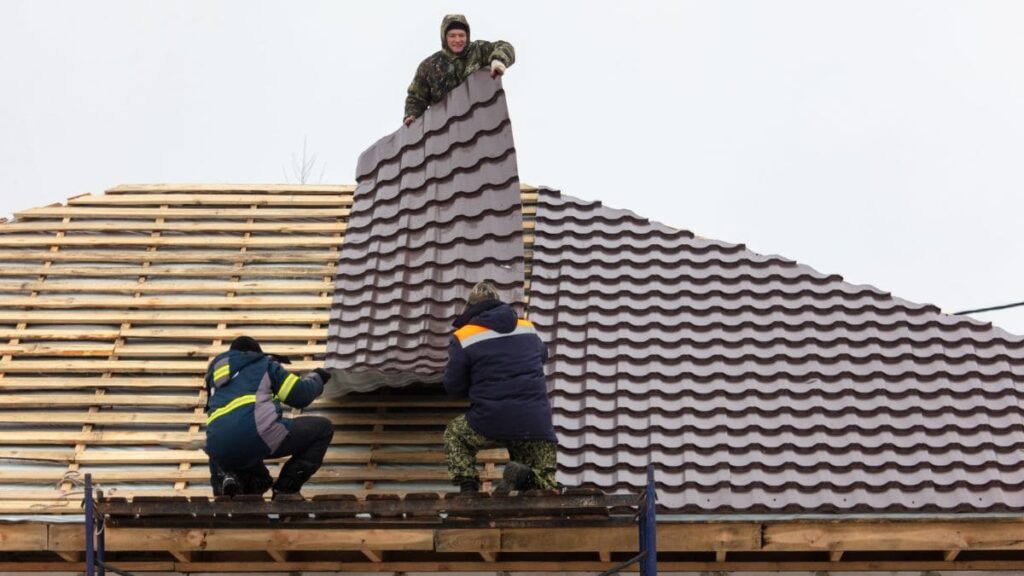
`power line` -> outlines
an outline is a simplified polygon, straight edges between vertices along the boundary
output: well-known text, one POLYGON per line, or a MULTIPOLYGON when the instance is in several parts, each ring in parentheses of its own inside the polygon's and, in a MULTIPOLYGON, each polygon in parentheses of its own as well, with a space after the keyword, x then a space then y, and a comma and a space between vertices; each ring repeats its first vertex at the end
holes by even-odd
POLYGON ((960 311, 961 312, 955 312, 954 315, 961 315, 985 312, 1007 309, 1022 306, 1024 306, 1024 302, 1017 302, 1003 305, 984 308, 960 311))

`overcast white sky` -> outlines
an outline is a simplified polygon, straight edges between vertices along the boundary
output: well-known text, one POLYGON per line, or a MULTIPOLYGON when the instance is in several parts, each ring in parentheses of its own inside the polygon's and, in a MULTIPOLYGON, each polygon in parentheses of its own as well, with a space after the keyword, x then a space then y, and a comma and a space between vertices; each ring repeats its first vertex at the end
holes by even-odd
MULTIPOLYGON (((518 60, 505 79, 523 181, 624 208, 704 236, 745 244, 761 253, 776 253, 916 301, 932 302, 949 311, 1024 300, 1024 1, 833 1, 547 2, 313 1, 0 1, 0 215, 125 183, 174 182, 280 182, 304 139, 325 164, 324 183, 352 183, 357 155, 400 123, 406 87, 419 61, 440 47, 438 23, 445 12, 466 12, 475 38, 513 42, 518 60)), ((1024 334, 1024 307, 977 317, 1024 334)))

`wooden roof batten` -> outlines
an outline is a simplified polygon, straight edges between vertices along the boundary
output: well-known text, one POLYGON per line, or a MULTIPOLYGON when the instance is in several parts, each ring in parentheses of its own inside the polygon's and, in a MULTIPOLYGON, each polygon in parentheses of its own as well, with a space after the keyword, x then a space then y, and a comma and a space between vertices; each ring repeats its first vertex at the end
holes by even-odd
MULTIPOLYGON (((208 497, 202 440, 203 374, 208 359, 234 337, 251 333, 269 348, 293 354, 293 370, 309 370, 322 362, 331 291, 354 186, 140 184, 79 196, 65 204, 19 211, 15 221, 0 225, 0 329, 6 340, 0 343, 0 422, 12 424, 0 430, 0 461, 19 465, 0 468, 0 481, 11 489, 0 493, 0 515, 81 514, 80 475, 89 472, 112 497, 208 497)), ((636 552, 634 526, 585 528, 317 528, 261 527, 255 529, 111 526, 106 536, 110 562, 129 571, 601 571, 636 552)), ((1024 525, 1019 518, 934 517, 911 520, 891 517, 867 519, 724 519, 674 520, 658 525, 661 570, 1004 570, 1024 566, 1024 525)), ((320 400, 306 411, 332 418, 338 429, 323 468, 303 492, 310 496, 346 493, 355 496, 449 490, 439 436, 447 420, 464 410, 465 404, 417 389, 406 393, 383 392, 334 401, 320 400)), ((3 524, 0 534, 0 571, 81 571, 83 536, 81 524, 19 522, 3 524)), ((523 185, 524 241, 529 261, 537 192, 523 185)), ((481 453, 484 480, 495 480, 507 455, 503 449, 481 453)))

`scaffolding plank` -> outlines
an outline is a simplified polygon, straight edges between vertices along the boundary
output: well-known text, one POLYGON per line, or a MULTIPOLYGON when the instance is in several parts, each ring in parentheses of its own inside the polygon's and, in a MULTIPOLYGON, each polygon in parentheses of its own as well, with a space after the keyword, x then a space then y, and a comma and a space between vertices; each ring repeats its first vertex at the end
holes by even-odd
POLYGON ((44 550, 47 545, 48 531, 46 525, 41 523, 5 523, 0 531, 0 551, 44 550))

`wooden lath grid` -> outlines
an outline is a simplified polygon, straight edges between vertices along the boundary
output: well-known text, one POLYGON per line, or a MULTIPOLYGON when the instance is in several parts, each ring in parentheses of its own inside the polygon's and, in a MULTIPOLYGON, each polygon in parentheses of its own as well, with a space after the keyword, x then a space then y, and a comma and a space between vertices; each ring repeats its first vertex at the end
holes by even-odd
MULTIPOLYGON (((259 339, 268 350, 292 356, 292 371, 308 371, 322 363, 335 267, 351 202, 351 186, 172 186, 122 187, 69 200, 68 204, 20 211, 15 222, 0 225, 0 339, 0 391, 0 458, 11 464, 0 470, 0 481, 16 487, 0 496, 0 513, 79 512, 77 478, 85 471, 93 472, 98 482, 119 495, 208 495, 206 458, 202 450, 205 394, 202 378, 207 362, 232 339, 245 333, 259 339)), ((446 421, 466 408, 464 402, 448 400, 433 390, 417 399, 393 393, 318 402, 306 411, 330 417, 338 429, 324 466, 305 491, 311 494, 346 490, 357 493, 448 488, 440 436, 446 421)), ((497 478, 495 465, 508 457, 503 449, 481 453, 485 481, 497 478)), ((529 248, 536 193, 524 187, 524 240, 529 248)))

